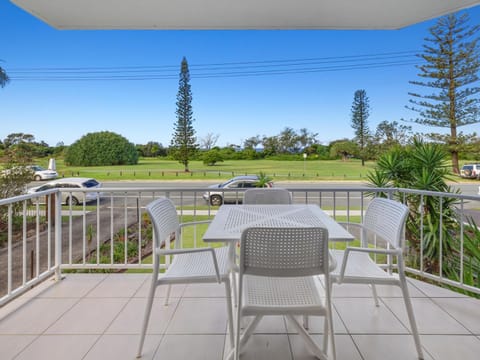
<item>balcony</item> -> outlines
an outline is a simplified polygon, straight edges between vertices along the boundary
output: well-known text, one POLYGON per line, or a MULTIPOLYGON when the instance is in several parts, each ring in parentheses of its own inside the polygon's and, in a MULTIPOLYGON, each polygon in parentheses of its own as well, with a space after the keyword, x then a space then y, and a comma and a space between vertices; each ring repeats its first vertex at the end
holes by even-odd
MULTIPOLYGON (((95 203, 75 208, 58 203, 55 190, 39 195, 0 200, 0 206, 7 209, 6 245, 0 252, 0 343, 2 359, 134 359, 149 282, 148 260, 131 261, 127 256, 119 258, 94 253, 105 243, 115 240, 127 248, 127 237, 118 238, 117 234, 126 234, 130 228, 140 228, 144 214, 143 206, 153 198, 166 195, 175 201, 180 217, 187 219, 202 219, 214 216, 216 208, 208 206, 201 198, 204 189, 106 189, 95 203), (30 203, 35 196, 45 196, 52 206, 48 209, 30 203), (19 240, 15 243, 14 218, 20 218, 19 240), (112 271, 108 273, 70 273, 73 269, 85 272, 91 270, 112 271), (131 270, 127 273, 111 272, 117 270, 131 270)), ((477 359, 480 352, 480 300, 459 293, 463 291, 479 294, 480 289, 463 281, 468 259, 466 251, 460 258, 460 275, 457 280, 446 277, 441 260, 439 269, 430 272, 423 264, 410 264, 410 291, 426 359, 477 359), (460 291, 447 290, 447 285, 460 291)), ((229 349, 225 308, 224 289, 222 285, 189 285, 174 287, 169 306, 163 306, 163 289, 159 287, 144 350, 144 359, 222 359, 229 349)), ((416 353, 399 289, 379 286, 380 306, 375 308, 370 289, 361 285, 333 285, 334 321, 338 359, 416 359, 416 353)), ((316 203, 339 220, 359 220, 372 192, 384 192, 401 199, 413 194, 423 197, 456 197, 459 219, 464 219, 479 207, 480 196, 420 192, 402 189, 371 189, 361 188, 339 189, 291 189, 295 203, 316 203)), ((286 320, 279 317, 264 319, 245 350, 242 359, 313 359, 286 320)), ((148 251, 141 245, 146 236, 140 230, 133 242, 138 242, 137 254, 148 251)), ((309 330, 321 338, 323 325, 312 319, 309 330)), ((463 250, 466 221, 461 221, 457 235, 463 250)), ((199 228, 197 233, 189 235, 194 246, 204 229, 199 228)), ((440 248, 439 259, 445 256, 440 248)))

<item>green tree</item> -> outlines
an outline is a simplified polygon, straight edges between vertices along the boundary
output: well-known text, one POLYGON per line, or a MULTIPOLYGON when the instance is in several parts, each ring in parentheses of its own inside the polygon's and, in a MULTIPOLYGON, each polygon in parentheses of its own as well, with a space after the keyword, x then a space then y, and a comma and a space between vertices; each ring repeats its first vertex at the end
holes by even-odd
POLYGON ((221 153, 218 148, 214 148, 212 149, 207 151, 202 154, 202 159, 204 164, 208 166, 212 166, 216 164, 218 162, 222 162, 224 161, 221 153))
POLYGON ((171 152, 174 159, 184 165, 185 172, 189 171, 188 165, 190 160, 197 150, 195 131, 193 124, 192 95, 190 83, 190 77, 188 65, 186 58, 184 57, 181 63, 181 67, 179 83, 179 87, 177 95, 177 108, 176 113, 177 119, 174 128, 173 138, 171 142, 171 152))
POLYGON ((318 133, 311 133, 305 128, 301 128, 298 137, 298 141, 300 142, 302 149, 300 149, 304 152, 308 152, 306 149, 311 146, 315 144, 317 140, 318 133))
POLYGON ((299 152, 300 148, 299 137, 295 130, 286 126, 283 131, 278 135, 278 139, 280 147, 280 153, 295 153, 299 152))
POLYGON ((423 59, 424 64, 417 67, 421 72, 417 75, 427 80, 423 81, 409 81, 414 85, 433 89, 433 93, 423 94, 410 92, 411 99, 409 101, 412 105, 406 107, 420 114, 418 119, 411 120, 415 123, 431 127, 449 129, 449 135, 430 134, 430 136, 443 141, 448 147, 452 160, 453 173, 459 173, 458 153, 462 150, 464 137, 456 132, 459 127, 480 122, 478 115, 480 110, 478 95, 480 88, 472 85, 478 81, 477 74, 480 66, 478 40, 476 34, 480 28, 479 24, 471 27, 467 24, 469 19, 465 12, 463 15, 451 14, 441 18, 429 30, 431 37, 425 39, 424 52, 418 56, 423 59))
POLYGON ((91 133, 85 135, 67 148, 65 155, 65 163, 71 166, 94 166, 117 165, 128 165, 137 164, 138 160, 138 154, 135 145, 119 134, 107 131, 91 133))
POLYGON ((365 164, 365 148, 367 144, 369 137, 369 129, 368 125, 367 120, 369 116, 369 100, 366 94, 366 90, 357 90, 354 94, 354 98, 351 110, 351 124, 353 129, 355 133, 355 139, 359 146, 360 153, 360 157, 362 161, 362 166, 366 165, 365 164))
POLYGON ((257 135, 246 139, 243 143, 244 150, 245 149, 251 149, 255 150, 258 145, 262 143, 262 139, 261 139, 260 135, 257 135))
POLYGON ((353 156, 357 154, 358 152, 358 145, 354 142, 346 139, 344 140, 336 141, 331 143, 330 150, 330 154, 331 158, 335 158, 341 155, 342 161, 347 161, 349 157, 349 156, 353 156))
POLYGON ((10 79, 7 74, 5 70, 1 67, 0 68, 0 86, 1 88, 5 87, 5 86, 10 80, 10 79))
POLYGON ((400 124, 396 121, 390 122, 386 121, 382 121, 377 125, 375 133, 371 139, 372 145, 372 149, 374 152, 373 158, 376 159, 384 153, 392 148, 396 146, 403 146, 407 145, 412 138, 412 130, 411 126, 404 125, 400 124))
MULTIPOLYGON (((5 150, 4 157, 5 162, 0 174, 0 199, 4 199, 24 194, 27 186, 32 180, 32 171, 28 166, 32 160, 32 154, 30 144, 23 142, 18 142, 5 150)), ((8 225, 8 206, 0 206, 0 233, 7 233, 8 225)), ((23 202, 18 202, 13 205, 13 215, 15 219, 23 204, 23 202)), ((2 239, 0 239, 0 244, 1 246, 2 239)))
POLYGON ((278 154, 280 151, 280 145, 278 137, 274 136, 267 137, 265 136, 262 140, 263 151, 265 155, 266 156, 270 156, 278 154))
POLYGON ((144 145, 138 144, 136 146, 137 150, 140 154, 141 156, 148 157, 166 156, 166 150, 161 143, 152 141, 149 141, 148 143, 144 145))

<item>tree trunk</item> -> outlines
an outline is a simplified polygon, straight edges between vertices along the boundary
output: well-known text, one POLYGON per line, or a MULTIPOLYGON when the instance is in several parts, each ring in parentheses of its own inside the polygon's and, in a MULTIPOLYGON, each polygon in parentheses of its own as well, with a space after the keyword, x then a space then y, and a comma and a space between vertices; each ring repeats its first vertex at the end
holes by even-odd
POLYGON ((458 174, 459 174, 459 164, 458 151, 455 150, 451 152, 452 160, 452 167, 453 173, 458 174))

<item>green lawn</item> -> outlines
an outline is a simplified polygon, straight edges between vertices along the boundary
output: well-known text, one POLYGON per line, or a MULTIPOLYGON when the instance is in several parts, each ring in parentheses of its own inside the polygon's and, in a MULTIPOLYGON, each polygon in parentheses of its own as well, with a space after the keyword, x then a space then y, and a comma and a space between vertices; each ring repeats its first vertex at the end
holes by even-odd
MULTIPOLYGON (((233 176, 249 174, 257 174, 262 171, 275 180, 364 180, 368 171, 374 168, 374 162, 367 162, 363 168, 360 161, 353 159, 345 162, 338 160, 306 160, 254 160, 229 160, 214 166, 206 166, 200 161, 192 161, 189 166, 191 172, 185 173, 181 164, 175 161, 156 158, 140 158, 138 165, 122 166, 78 167, 65 166, 62 159, 57 159, 57 170, 60 176, 68 177, 75 176, 93 177, 101 181, 132 180, 198 180, 227 179, 233 176)), ((43 166, 47 165, 48 159, 42 159, 37 162, 43 166)))

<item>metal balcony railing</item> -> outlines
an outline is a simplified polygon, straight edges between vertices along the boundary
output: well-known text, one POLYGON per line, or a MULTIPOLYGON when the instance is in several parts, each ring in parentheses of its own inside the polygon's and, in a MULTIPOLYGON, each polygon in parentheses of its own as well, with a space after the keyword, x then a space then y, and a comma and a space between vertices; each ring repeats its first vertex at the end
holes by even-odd
MULTIPOLYGON (((50 190, 40 193, 0 200, 0 306, 52 275, 60 278, 62 271, 122 271, 131 269, 144 270, 151 268, 148 256, 151 250, 152 231, 143 206, 157 197, 169 197, 176 205, 181 221, 212 219, 217 209, 204 199, 203 194, 213 189, 197 188, 140 188, 103 188, 94 201, 74 206, 61 203, 61 192, 80 191, 76 189, 50 190)), ((383 189, 366 187, 338 188, 325 188, 319 187, 291 188, 294 203, 304 203, 317 204, 338 221, 361 222, 364 210, 373 196, 385 196, 407 203, 412 210, 406 231, 409 248, 407 269, 411 274, 467 291, 480 294, 480 230, 480 196, 469 196, 460 194, 431 192, 394 188, 383 189)), ((196 227, 193 232, 184 234, 178 241, 188 241, 187 246, 198 246, 206 225, 196 227)), ((222 194, 235 203, 241 203, 244 193, 239 190, 225 190, 222 194)), ((168 266, 169 259, 165 259, 163 266, 168 266)), ((98 192, 94 189, 83 192, 98 192)))

